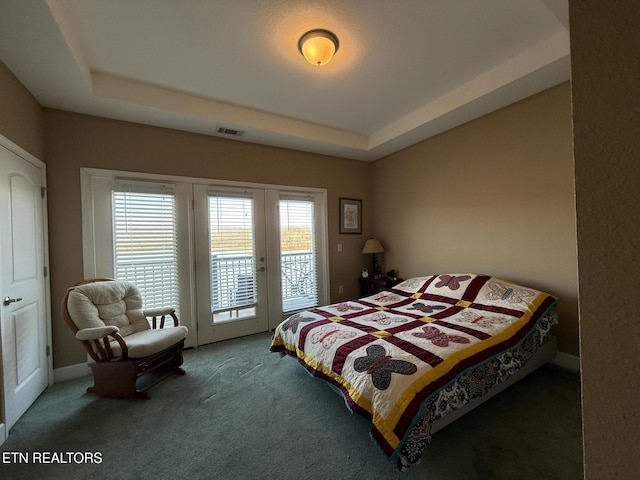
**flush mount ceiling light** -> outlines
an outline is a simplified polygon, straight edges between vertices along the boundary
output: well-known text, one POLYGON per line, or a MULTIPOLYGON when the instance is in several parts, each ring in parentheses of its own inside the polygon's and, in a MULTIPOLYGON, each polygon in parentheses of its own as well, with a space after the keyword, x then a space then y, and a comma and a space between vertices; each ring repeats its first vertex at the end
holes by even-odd
POLYGON ((300 37, 298 44, 298 49, 308 62, 314 65, 319 66, 327 64, 338 50, 339 44, 338 38, 330 31, 322 29, 316 29, 307 32, 300 37))

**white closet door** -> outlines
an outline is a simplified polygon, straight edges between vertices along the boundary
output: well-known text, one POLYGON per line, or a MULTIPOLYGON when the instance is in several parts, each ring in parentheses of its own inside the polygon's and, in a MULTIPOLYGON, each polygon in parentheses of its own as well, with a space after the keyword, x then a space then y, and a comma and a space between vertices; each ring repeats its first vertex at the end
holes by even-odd
POLYGON ((2 364, 5 422, 7 432, 47 386, 49 375, 47 356, 47 309, 46 282, 44 270, 45 246, 44 216, 42 194, 43 171, 0 145, 0 271, 0 315, 2 343, 2 364))

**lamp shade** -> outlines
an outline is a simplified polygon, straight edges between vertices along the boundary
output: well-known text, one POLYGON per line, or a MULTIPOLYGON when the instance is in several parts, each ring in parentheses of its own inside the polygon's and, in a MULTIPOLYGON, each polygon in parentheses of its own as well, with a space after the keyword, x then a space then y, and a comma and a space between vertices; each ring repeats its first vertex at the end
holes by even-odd
POLYGON ((365 244, 362 250, 361 254, 371 254, 384 253, 385 251, 381 243, 376 239, 368 239, 365 244))
POLYGON ((304 34, 300 39, 298 43, 298 49, 309 63, 318 66, 324 65, 330 61, 337 50, 338 50, 339 44, 337 37, 331 32, 326 30, 319 29, 312 30, 304 34))

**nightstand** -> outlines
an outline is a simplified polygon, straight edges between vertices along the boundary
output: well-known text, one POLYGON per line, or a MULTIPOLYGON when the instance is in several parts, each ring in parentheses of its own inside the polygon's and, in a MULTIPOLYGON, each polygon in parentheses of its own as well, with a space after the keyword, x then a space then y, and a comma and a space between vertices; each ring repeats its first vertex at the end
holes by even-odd
POLYGON ((374 278, 365 278, 359 277, 360 291, 360 297, 366 297, 375 294, 379 292, 393 287, 398 284, 402 282, 402 279, 396 279, 394 280, 383 277, 378 279, 374 278))

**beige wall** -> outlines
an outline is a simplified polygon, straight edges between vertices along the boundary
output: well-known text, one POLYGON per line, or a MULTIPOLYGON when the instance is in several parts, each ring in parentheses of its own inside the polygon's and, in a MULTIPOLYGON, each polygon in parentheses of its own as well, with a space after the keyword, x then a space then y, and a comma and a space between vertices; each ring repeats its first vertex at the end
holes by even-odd
POLYGON ((83 279, 80 186, 79 167, 89 167, 283 185, 319 187, 328 189, 330 278, 332 302, 358 296, 357 277, 361 267, 360 251, 366 237, 372 230, 371 207, 371 164, 253 144, 53 110, 45 110, 45 150, 47 155, 51 278, 53 309, 52 325, 55 368, 84 362, 85 356, 61 318, 59 304, 67 287, 83 279), (363 235, 338 235, 338 200, 340 196, 363 199, 363 235), (337 294, 338 285, 344 285, 344 294, 337 294), (343 244, 343 252, 337 253, 337 243, 343 244))
POLYGON ((571 129, 570 85, 566 83, 413 146, 374 163, 375 232, 387 250, 386 268, 397 268, 402 278, 433 273, 478 272, 499 276, 549 292, 559 297, 560 324, 553 328, 562 352, 578 355, 577 270, 571 129))
POLYGON ((640 6, 636 0, 605 2, 594 0, 570 1, 573 107, 580 303, 585 477, 591 479, 638 478, 640 467, 638 448, 640 441, 640 324, 637 303, 640 280, 640 158, 640 57, 637 52, 640 41, 640 6))
POLYGON ((41 106, 30 93, 0 60, 0 134, 1 134, 39 159, 45 162, 43 146, 43 114, 41 106))

